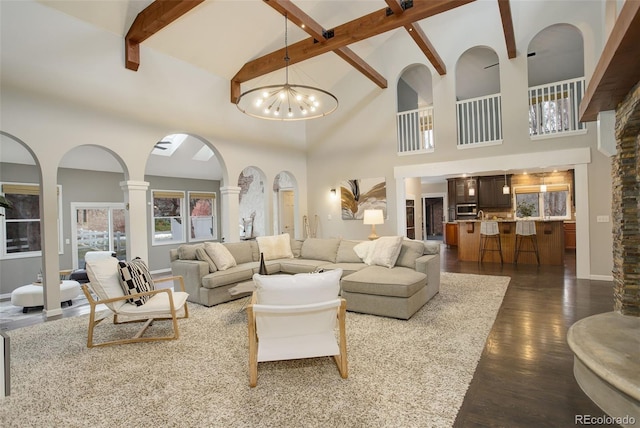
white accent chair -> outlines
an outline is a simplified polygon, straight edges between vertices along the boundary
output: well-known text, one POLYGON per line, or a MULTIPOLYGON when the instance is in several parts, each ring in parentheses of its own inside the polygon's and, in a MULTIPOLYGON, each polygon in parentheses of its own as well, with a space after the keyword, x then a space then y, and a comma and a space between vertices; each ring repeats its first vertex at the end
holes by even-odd
POLYGON ((166 277, 154 280, 155 284, 162 282, 178 280, 182 291, 174 291, 169 288, 157 289, 151 291, 129 295, 125 295, 119 279, 118 261, 114 256, 87 261, 86 266, 90 283, 81 285, 90 306, 89 326, 87 344, 87 348, 117 344, 151 341, 179 339, 178 319, 189 317, 187 302, 188 293, 184 292, 184 282, 181 276, 166 277), (113 340, 95 344, 93 340, 95 326, 105 319, 109 314, 96 320, 96 305, 104 304, 113 315, 113 324, 119 324, 137 322, 144 322, 144 324, 135 336, 131 338, 113 340), (173 333, 165 336, 142 337, 145 331, 156 320, 171 320, 173 325, 173 333), (140 306, 127 302, 128 299, 146 294, 152 296, 146 303, 140 306), (91 291, 99 298, 95 300, 91 291))
POLYGON ((339 298, 340 282, 342 268, 320 273, 305 273, 293 275, 253 275, 256 289, 247 308, 248 320, 250 387, 257 386, 257 367, 259 362, 333 356, 342 378, 348 378, 345 319, 346 315, 346 299, 339 298), (338 338, 336 341, 336 326, 338 330, 338 338))

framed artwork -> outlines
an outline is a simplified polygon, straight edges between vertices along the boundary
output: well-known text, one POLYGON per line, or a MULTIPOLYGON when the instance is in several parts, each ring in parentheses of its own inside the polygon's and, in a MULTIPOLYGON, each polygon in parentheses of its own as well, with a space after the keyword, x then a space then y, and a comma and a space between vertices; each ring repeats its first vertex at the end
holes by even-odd
POLYGON ((384 177, 379 178, 359 179, 352 179, 344 181, 340 183, 341 206, 342 219, 347 220, 363 220, 365 209, 379 209, 383 210, 384 217, 386 218, 386 207, 387 203, 386 196, 386 181, 384 177))

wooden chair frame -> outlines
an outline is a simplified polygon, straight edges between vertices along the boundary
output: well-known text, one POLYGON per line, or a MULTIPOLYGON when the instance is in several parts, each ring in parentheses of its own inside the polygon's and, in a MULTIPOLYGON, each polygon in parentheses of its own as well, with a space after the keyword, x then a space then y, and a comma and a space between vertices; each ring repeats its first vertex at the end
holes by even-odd
MULTIPOLYGON (((184 303, 184 315, 178 318, 172 295, 172 290, 168 288, 162 289, 158 289, 146 292, 107 299, 99 300, 94 299, 87 283, 81 285, 90 307, 89 325, 87 343, 88 348, 120 344, 167 340, 174 340, 179 338, 179 330, 177 320, 189 317, 187 302, 184 303), (170 316, 145 318, 143 313, 139 315, 144 318, 125 321, 118 321, 118 313, 113 311, 113 324, 125 324, 137 322, 144 322, 143 325, 133 338, 129 338, 98 343, 93 342, 94 327, 108 317, 103 317, 96 320, 96 305, 122 301, 126 301, 130 298, 147 295, 152 296, 161 293, 168 293, 169 307, 170 316), (146 329, 156 320, 172 320, 173 328, 173 334, 166 336, 142 337, 146 329)), ((154 280, 154 283, 158 283, 179 280, 181 291, 185 291, 184 281, 182 276, 173 276, 169 277, 165 277, 154 280)))
MULTIPOLYGON (((254 388, 257 384, 258 346, 259 339, 257 334, 256 321, 256 315, 252 306, 257 303, 257 296, 255 291, 251 298, 251 302, 247 307, 249 350, 249 385, 254 388)), ((347 346, 346 343, 346 328, 345 324, 346 316, 346 300, 341 297, 340 304, 337 309, 337 316, 339 332, 339 355, 332 355, 342 378, 344 379, 348 378, 347 346)), ((316 306, 321 306, 325 303, 321 303, 316 306)))

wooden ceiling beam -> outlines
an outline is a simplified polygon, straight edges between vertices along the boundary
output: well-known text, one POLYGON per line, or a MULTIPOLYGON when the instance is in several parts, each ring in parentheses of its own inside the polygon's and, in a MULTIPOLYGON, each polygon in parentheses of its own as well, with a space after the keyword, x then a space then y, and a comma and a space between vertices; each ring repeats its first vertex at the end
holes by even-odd
POLYGON ((130 70, 137 71, 140 64, 139 44, 182 16, 204 1, 205 0, 156 0, 139 13, 125 36, 125 67, 130 70))
MULTIPOLYGON (((325 30, 321 25, 289 0, 262 0, 267 4, 282 14, 287 16, 288 19, 302 29, 319 42, 323 42, 327 40, 325 36, 325 30)), ((387 87, 387 82, 385 78, 350 49, 347 47, 342 47, 333 51, 338 55, 363 74, 379 87, 383 89, 387 87)))
POLYGON ((500 12, 503 29, 506 45, 508 57, 510 59, 516 58, 516 47, 513 23, 510 5, 510 0, 498 0, 498 4, 500 12))
POLYGON ((640 1, 626 1, 623 6, 606 43, 601 56, 594 70, 579 107, 579 114, 581 122, 595 121, 601 111, 615 110, 620 103, 640 80, 640 38, 640 1))
MULTIPOLYGON (((475 1, 476 0, 432 0, 428 1, 415 1, 412 7, 405 10, 401 15, 387 14, 386 8, 371 13, 334 28, 332 37, 321 43, 316 43, 313 37, 298 42, 288 47, 290 60, 290 65, 330 52, 357 42, 418 21, 475 1)), ((284 67, 284 48, 276 51, 246 63, 231 80, 231 101, 235 103, 240 93, 240 85, 244 82, 280 69, 284 67)))
MULTIPOLYGON (((439 74, 442 75, 446 75, 446 66, 431 43, 426 36, 422 29, 415 22, 404 26, 404 27, 415 42, 420 48, 439 74)), ((405 9, 401 0, 384 0, 395 15, 400 15, 404 13, 405 9)))

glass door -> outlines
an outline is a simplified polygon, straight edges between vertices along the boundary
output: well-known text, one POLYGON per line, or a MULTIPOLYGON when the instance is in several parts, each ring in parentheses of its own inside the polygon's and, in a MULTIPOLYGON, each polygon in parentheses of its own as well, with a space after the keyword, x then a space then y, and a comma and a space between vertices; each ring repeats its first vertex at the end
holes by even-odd
POLYGON ((85 263, 84 256, 88 251, 111 251, 116 252, 117 258, 122 260, 126 258, 125 210, 123 204, 72 204, 72 216, 73 268, 84 268, 85 263))

